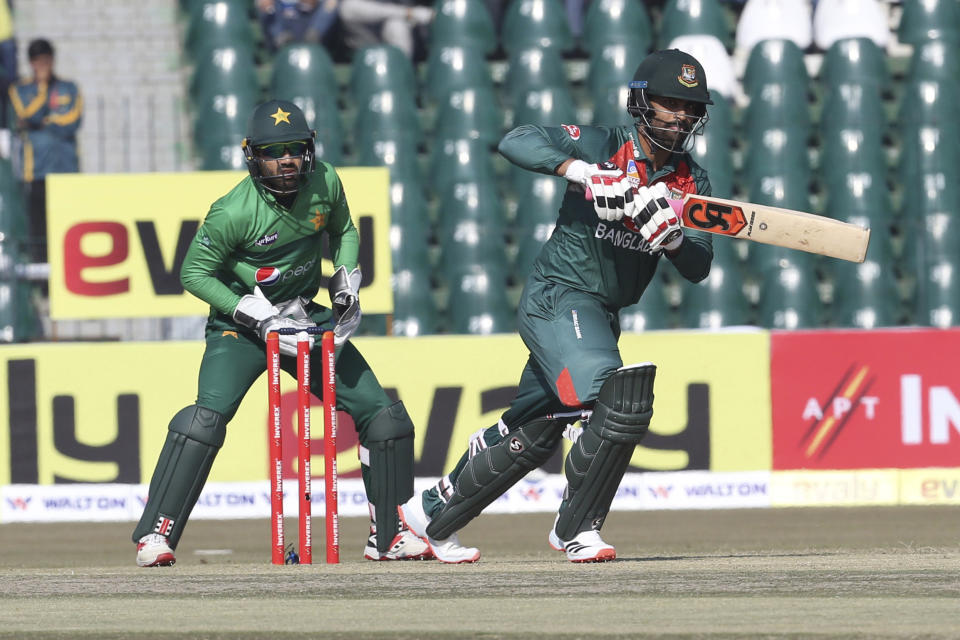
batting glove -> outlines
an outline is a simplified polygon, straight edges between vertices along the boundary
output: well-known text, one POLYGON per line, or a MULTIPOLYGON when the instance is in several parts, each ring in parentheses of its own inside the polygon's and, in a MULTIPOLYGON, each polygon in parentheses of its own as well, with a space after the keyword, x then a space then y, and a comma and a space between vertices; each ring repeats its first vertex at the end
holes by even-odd
POLYGON ((592 199, 596 213, 600 219, 608 221, 620 220, 632 206, 635 197, 629 178, 615 164, 608 162, 590 164, 581 160, 573 160, 565 171, 564 176, 567 180, 585 187, 587 200, 592 199))
POLYGON ((360 268, 356 267, 349 274, 342 264, 335 271, 329 282, 328 290, 337 323, 334 329, 334 343, 336 348, 346 342, 359 325, 362 316, 359 301, 359 289, 362 278, 360 268))
POLYGON ((638 187, 634 202, 636 208, 633 218, 640 228, 640 233, 649 245, 652 251, 666 250, 671 251, 678 249, 683 241, 683 232, 679 217, 667 201, 670 192, 662 182, 652 187, 638 187))

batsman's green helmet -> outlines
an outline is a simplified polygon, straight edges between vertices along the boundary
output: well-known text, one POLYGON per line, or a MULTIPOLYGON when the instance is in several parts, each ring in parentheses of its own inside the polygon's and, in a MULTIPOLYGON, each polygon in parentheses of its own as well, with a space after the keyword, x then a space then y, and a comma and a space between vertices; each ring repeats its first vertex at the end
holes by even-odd
POLYGON ((708 90, 706 75, 701 64, 692 56, 677 49, 671 49, 653 52, 640 63, 629 86, 628 111, 636 118, 639 114, 639 110, 646 102, 640 98, 642 94, 679 99, 704 104, 713 104, 708 90))

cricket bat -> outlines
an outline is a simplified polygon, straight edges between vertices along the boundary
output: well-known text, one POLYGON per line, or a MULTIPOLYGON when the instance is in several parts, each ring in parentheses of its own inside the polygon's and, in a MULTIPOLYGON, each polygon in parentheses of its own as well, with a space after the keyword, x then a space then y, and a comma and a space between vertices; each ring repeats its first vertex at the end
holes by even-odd
POLYGON ((685 227, 699 230, 807 252, 859 263, 864 262, 870 238, 870 230, 856 225, 809 213, 711 197, 688 194, 681 200, 669 200, 685 227))

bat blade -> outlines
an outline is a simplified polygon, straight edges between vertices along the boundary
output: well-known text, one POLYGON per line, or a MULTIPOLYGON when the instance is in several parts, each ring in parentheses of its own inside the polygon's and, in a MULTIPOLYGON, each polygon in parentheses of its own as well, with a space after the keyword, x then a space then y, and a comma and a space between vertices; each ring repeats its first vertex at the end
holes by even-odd
POLYGON ((804 212, 712 197, 688 194, 683 200, 670 200, 671 205, 680 217, 684 226, 689 228, 817 254, 859 263, 864 261, 870 238, 870 230, 856 225, 804 212))

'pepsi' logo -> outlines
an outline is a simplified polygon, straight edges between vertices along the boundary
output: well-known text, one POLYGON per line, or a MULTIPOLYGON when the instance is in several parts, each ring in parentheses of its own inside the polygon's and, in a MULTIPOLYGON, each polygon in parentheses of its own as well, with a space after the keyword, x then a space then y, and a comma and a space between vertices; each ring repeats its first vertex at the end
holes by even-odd
POLYGON ((257 284, 267 286, 275 284, 279 281, 281 274, 280 270, 275 267, 261 267, 256 272, 255 277, 257 284))

